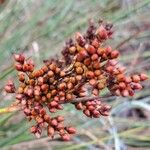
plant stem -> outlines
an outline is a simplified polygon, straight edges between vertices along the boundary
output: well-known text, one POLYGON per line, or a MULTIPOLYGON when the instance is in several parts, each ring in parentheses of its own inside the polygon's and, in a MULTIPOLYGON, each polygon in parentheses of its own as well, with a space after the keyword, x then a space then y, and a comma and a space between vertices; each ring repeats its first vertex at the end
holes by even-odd
POLYGON ((0 115, 3 114, 13 112, 20 110, 20 107, 16 106, 8 106, 10 107, 0 108, 0 115))

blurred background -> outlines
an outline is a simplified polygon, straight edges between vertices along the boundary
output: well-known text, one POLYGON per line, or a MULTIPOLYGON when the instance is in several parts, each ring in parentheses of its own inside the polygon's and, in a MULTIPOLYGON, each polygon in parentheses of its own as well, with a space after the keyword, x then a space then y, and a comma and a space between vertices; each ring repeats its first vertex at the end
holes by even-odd
MULTIPOLYGON (((0 93, 0 109, 9 105, 14 101, 14 97, 7 95, 3 90, 4 85, 9 78, 16 79, 16 72, 14 71, 12 54, 15 52, 23 52, 29 57, 31 57, 35 60, 37 68, 42 64, 42 60, 53 56, 61 51, 66 40, 73 36, 76 31, 85 32, 89 19, 93 19, 97 21, 100 19, 113 23, 114 27, 114 34, 113 39, 108 41, 111 46, 119 50, 121 54, 120 60, 124 66, 128 67, 128 73, 146 72, 150 76, 150 17, 150 0, 0 0, 0 93)), ((59 150, 109 150, 146 150, 150 149, 150 82, 146 81, 143 85, 145 87, 143 91, 138 93, 131 99, 126 98, 108 99, 107 102, 112 106, 111 115, 107 118, 102 117, 98 119, 91 119, 87 118, 80 112, 75 110, 72 105, 66 105, 65 110, 61 111, 61 114, 64 114, 68 121, 68 123, 76 127, 78 131, 77 135, 74 136, 70 142, 63 142, 55 140, 51 141, 45 136, 39 139, 30 134, 28 128, 32 125, 24 119, 24 115, 20 112, 0 115, 0 149, 3 150, 59 150)), ((103 95, 107 94, 107 90, 103 95)))

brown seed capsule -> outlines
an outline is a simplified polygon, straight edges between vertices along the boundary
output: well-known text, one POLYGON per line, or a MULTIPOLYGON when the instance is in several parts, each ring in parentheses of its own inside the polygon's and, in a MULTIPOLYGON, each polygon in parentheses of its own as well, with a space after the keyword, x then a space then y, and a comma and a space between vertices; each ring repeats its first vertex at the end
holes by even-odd
POLYGON ((60 97, 59 96, 55 96, 53 100, 57 102, 59 101, 60 97))
POLYGON ((73 98, 72 94, 68 93, 66 94, 66 98, 68 101, 72 100, 72 96, 73 98))
POLYGON ((93 95, 98 96, 99 95, 99 91, 95 88, 92 92, 93 95))
POLYGON ((25 115, 30 115, 31 112, 30 109, 26 108, 24 110, 25 115))
POLYGON ((39 96, 40 95, 40 91, 38 90, 34 90, 34 94, 35 96, 39 96))
POLYGON ((47 91, 49 89, 49 85, 48 84, 45 84, 41 85, 41 90, 43 91, 47 91))
POLYGON ((94 72, 90 71, 87 71, 86 73, 86 77, 89 78, 94 78, 94 72))
POLYGON ((106 40, 108 37, 107 31, 102 24, 98 29, 97 28, 96 34, 100 40, 106 40))
POLYGON ((90 79, 92 80, 89 80, 90 85, 95 86, 97 83, 98 82, 94 79, 90 79))
POLYGON ((29 72, 33 72, 34 68, 34 65, 30 64, 28 64, 28 70, 29 72))
POLYGON ((84 46, 85 44, 85 40, 81 33, 77 32, 75 36, 76 40, 80 46, 84 46))
POLYGON ((23 94, 16 94, 16 99, 21 100, 23 98, 23 94))
POLYGON ((58 122, 63 122, 64 121, 64 117, 62 116, 57 116, 57 118, 56 118, 58 122))
POLYGON ((24 91, 25 90, 21 87, 18 87, 17 92, 17 93, 22 94, 24 91))
POLYGON ((67 74, 63 71, 60 72, 60 77, 63 77, 67 74))
POLYGON ((65 92, 61 91, 59 91, 59 96, 61 97, 65 96, 65 92))
POLYGON ((46 114, 46 110, 43 108, 42 107, 39 111, 42 116, 44 116, 46 114))
POLYGON ((83 69, 82 67, 77 67, 76 70, 77 75, 78 74, 82 74, 84 70, 83 69))
POLYGON ((59 135, 62 136, 67 132, 63 129, 62 129, 60 130, 59 131, 59 135))
POLYGON ((129 94, 130 96, 134 96, 134 92, 131 88, 131 90, 129 90, 129 94))
POLYGON ((132 81, 137 83, 138 82, 140 81, 140 76, 138 75, 133 75, 132 77, 132 81))
POLYGON ((46 73, 48 70, 48 68, 45 64, 41 69, 44 70, 42 71, 46 73))
POLYGON ((56 75, 57 74, 60 73, 61 69, 57 67, 55 70, 56 75))
POLYGON ((92 42, 92 46, 95 46, 93 47, 98 48, 100 44, 97 38, 95 38, 92 42))
MULTIPOLYGON (((118 69, 116 68, 114 68, 113 73, 113 75, 119 75, 120 73, 118 69)), ((121 74, 122 74, 122 73, 121 72, 121 74)))
POLYGON ((30 97, 34 96, 33 95, 33 88, 29 88, 28 87, 27 92, 26 94, 30 97))
POLYGON ((67 83, 64 82, 60 83, 58 87, 60 90, 64 90, 66 88, 66 84, 67 83))
POLYGON ((101 56, 103 60, 107 60, 108 58, 107 54, 104 52, 102 56, 101 56))
POLYGON ((56 128, 58 129, 56 130, 60 130, 65 128, 64 127, 63 123, 59 123, 56 128))
POLYGON ((81 63, 77 61, 78 62, 75 62, 74 66, 77 67, 81 67, 82 65, 82 63, 81 63))
POLYGON ((51 95, 53 96, 57 94, 57 89, 56 91, 55 89, 51 91, 51 95))
POLYGON ((41 69, 36 71, 35 71, 31 74, 34 74, 32 76, 37 78, 38 77, 42 76, 44 73, 45 72, 41 69))
POLYGON ((91 56, 91 60, 94 61, 98 59, 100 57, 96 54, 94 54, 91 56))
POLYGON ((131 77, 125 77, 125 81, 126 83, 130 83, 132 81, 131 77))
POLYGON ((29 66, 27 62, 24 62, 23 66, 22 67, 23 71, 25 72, 29 71, 29 66))
POLYGON ((83 112, 87 117, 91 117, 90 111, 87 109, 86 108, 83 112))
POLYGON ((46 94, 47 99, 50 99, 51 97, 51 93, 47 93, 47 96, 46 94))
POLYGON ((54 132, 55 132, 54 128, 50 126, 47 127, 47 132, 48 136, 53 137, 54 136, 54 132))
POLYGON ((114 59, 118 57, 119 56, 119 52, 116 50, 115 50, 111 52, 111 59, 114 59))
POLYGON ((83 109, 83 106, 81 102, 79 102, 79 103, 75 105, 76 109, 81 110, 83 109))
POLYGON ((125 81, 125 76, 122 74, 118 74, 116 77, 118 81, 125 81))
POLYGON ((126 97, 130 95, 129 94, 128 90, 124 89, 126 90, 124 90, 120 93, 122 93, 122 96, 126 97))
POLYGON ((31 86, 35 85, 35 80, 34 79, 30 79, 29 81, 29 85, 33 85, 31 86))
POLYGON ((69 51, 72 55, 73 54, 76 52, 76 48, 77 47, 73 46, 69 48, 69 51))
POLYGON ((49 111, 52 113, 54 113, 58 110, 55 108, 49 108, 49 111))
POLYGON ((126 88, 126 84, 124 82, 120 82, 119 85, 120 90, 121 89, 125 89, 126 88))
POLYGON ((101 115, 105 116, 109 116, 109 112, 105 111, 101 111, 101 113, 100 111, 101 115))
POLYGON ((76 133, 76 129, 73 127, 67 127, 66 129, 69 134, 75 134, 76 133))
POLYGON ((90 45, 87 45, 85 46, 88 53, 91 54, 91 55, 96 53, 96 48, 95 50, 94 46, 90 45))
POLYGON ((89 66, 91 63, 91 59, 90 58, 86 58, 85 60, 84 58, 84 65, 89 66))
POLYGON ((49 65, 49 68, 53 71, 57 70, 56 69, 56 65, 53 63, 49 65))
POLYGON ((51 122, 52 127, 53 126, 57 126, 58 124, 57 120, 56 119, 52 119, 51 122))
POLYGON ((140 75, 140 80, 143 81, 147 80, 148 78, 148 76, 146 74, 142 73, 140 75))
POLYGON ((78 53, 77 56, 76 60, 80 62, 83 61, 84 58, 82 57, 83 56, 78 53))
POLYGON ((16 61, 22 64, 24 63, 25 57, 21 54, 14 54, 14 57, 15 61, 16 61))
POLYGON ((23 73, 19 73, 18 75, 19 81, 24 82, 25 80, 25 74, 23 73))
POLYGON ((56 78, 52 77, 50 79, 49 77, 49 82, 52 83, 54 83, 55 79, 56 78))
POLYGON ((64 80, 64 82, 67 82, 65 83, 69 82, 69 77, 65 77, 64 80))
POLYGON ((77 81, 80 81, 82 79, 82 75, 77 75, 76 78, 77 81))
POLYGON ((110 54, 112 52, 112 48, 109 46, 108 45, 105 49, 105 51, 106 55, 110 54))
POLYGON ((95 70, 94 73, 95 76, 99 76, 101 73, 101 71, 99 70, 95 70))
POLYGON ((43 119, 42 118, 38 116, 39 117, 36 117, 37 124, 38 123, 40 123, 38 124, 43 123, 43 119))
POLYGON ((42 96, 41 100, 42 102, 46 102, 47 100, 46 96, 42 96))
POLYGON ((14 88, 12 86, 6 85, 5 87, 5 91, 8 93, 14 93, 14 88))
POLYGON ((36 80, 38 81, 38 85, 42 85, 44 82, 44 78, 42 77, 40 77, 36 80))
POLYGON ((143 88, 141 84, 137 83, 134 83, 133 86, 134 91, 136 89, 137 90, 141 90, 143 88))
POLYGON ((69 134, 64 134, 62 137, 63 140, 65 141, 69 141, 71 138, 69 134))
MULTIPOLYGON (((59 104, 57 107, 58 110, 63 110, 63 106, 59 104)), ((60 101, 61 101, 61 100, 60 99, 60 101)))
POLYGON ((86 95, 86 93, 84 92, 80 92, 79 95, 81 97, 85 97, 86 95))
POLYGON ((114 66, 108 66, 107 68, 106 66, 106 71, 110 73, 113 73, 114 69, 114 66))
POLYGON ((16 65, 15 63, 15 67, 17 71, 22 71, 23 70, 23 66, 21 64, 17 63, 16 65))
POLYGON ((34 134, 38 131, 37 130, 36 126, 33 126, 30 128, 30 132, 34 134))
POLYGON ((97 53, 100 57, 101 56, 104 54, 105 48, 100 47, 99 49, 98 47, 97 53))
POLYGON ((70 82, 68 82, 67 85, 67 87, 69 90, 73 88, 73 84, 70 82))
POLYGON ((93 117, 98 118, 99 118, 100 114, 100 112, 96 110, 93 110, 92 113, 93 117))
POLYGON ((92 66, 93 66, 94 69, 100 69, 100 63, 98 61, 94 61, 92 66))
POLYGON ((52 107, 54 107, 58 106, 58 102, 54 101, 53 101, 48 104, 52 107))
POLYGON ((96 108, 92 105, 90 105, 86 108, 90 111, 96 110, 94 109, 96 108))
POLYGON ((81 50, 78 54, 77 56, 77 60, 81 61, 87 57, 88 57, 88 54, 86 50, 81 50))
POLYGON ((70 77, 70 82, 74 84, 75 84, 76 80, 76 78, 74 77, 70 77))
POLYGON ((50 117, 49 115, 45 114, 44 116, 44 120, 49 123, 51 118, 50 117))
POLYGON ((48 71, 48 75, 49 77, 53 77, 54 75, 53 71, 49 70, 51 71, 48 71))

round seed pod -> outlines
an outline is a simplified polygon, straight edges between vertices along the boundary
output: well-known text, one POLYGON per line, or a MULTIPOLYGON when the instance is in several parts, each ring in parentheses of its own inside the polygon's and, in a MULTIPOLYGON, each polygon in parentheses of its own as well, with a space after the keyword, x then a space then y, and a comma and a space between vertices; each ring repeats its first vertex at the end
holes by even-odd
POLYGON ((84 71, 82 67, 77 67, 76 69, 76 73, 79 74, 83 74, 84 71))
POLYGON ((49 72, 48 70, 48 75, 49 77, 53 77, 54 76, 54 72, 50 70, 49 72))
POLYGON ((75 54, 76 50, 76 47, 74 46, 70 47, 69 50, 70 54, 75 54))
POLYGON ((92 71, 87 71, 86 73, 86 77, 89 78, 94 78, 94 72, 92 71))

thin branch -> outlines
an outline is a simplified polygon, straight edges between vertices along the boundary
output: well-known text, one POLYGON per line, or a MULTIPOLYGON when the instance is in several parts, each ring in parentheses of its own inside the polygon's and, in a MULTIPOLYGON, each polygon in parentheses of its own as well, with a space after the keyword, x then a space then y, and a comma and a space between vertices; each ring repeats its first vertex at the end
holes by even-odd
MULTIPOLYGON (((73 104, 79 102, 84 102, 95 99, 100 99, 98 100, 104 101, 109 99, 113 99, 117 97, 115 96, 111 96, 103 97, 95 96, 91 96, 93 97, 88 97, 76 98, 71 101, 67 101, 64 103, 72 103, 73 104)), ((11 106, 3 108, 0 108, 0 116, 2 114, 9 113, 21 110, 21 107, 17 105, 11 105, 11 106)), ((63 103, 65 102, 61 103, 61 104, 65 104, 63 103)))
POLYGON ((129 41, 137 36, 139 36, 137 35, 141 32, 139 31, 135 33, 122 41, 116 46, 116 49, 120 49, 119 48, 123 46, 121 45, 123 45, 129 41))
POLYGON ((20 107, 16 106, 9 106, 11 107, 0 108, 0 115, 3 114, 13 112, 20 110, 20 107))
MULTIPOLYGON (((84 102, 95 99, 100 99, 98 100, 104 101, 110 99, 114 99, 117 97, 115 96, 110 95, 110 96, 103 97, 97 96, 86 97, 76 98, 71 101, 67 101, 64 103, 74 103, 72 104, 79 102, 84 102)), ((61 104, 63 104, 62 102, 61 104)))

